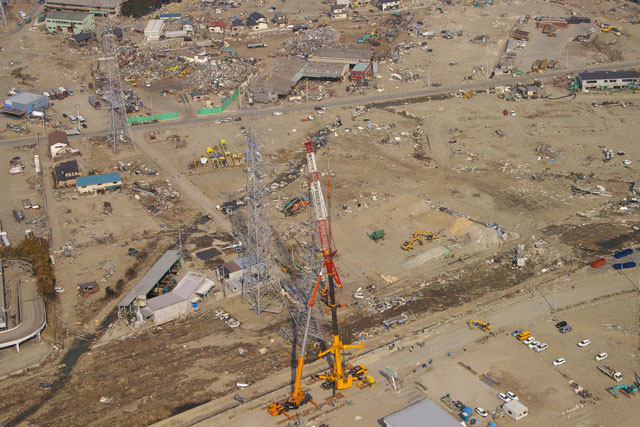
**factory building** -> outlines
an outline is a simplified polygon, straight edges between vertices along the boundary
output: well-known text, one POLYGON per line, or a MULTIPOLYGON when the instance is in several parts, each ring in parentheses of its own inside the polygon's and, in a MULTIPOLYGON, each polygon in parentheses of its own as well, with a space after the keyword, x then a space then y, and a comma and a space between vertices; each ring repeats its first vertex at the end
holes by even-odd
POLYGON ((47 30, 51 33, 61 33, 78 34, 84 32, 95 31, 95 22, 94 15, 90 13, 79 12, 55 11, 49 13, 46 17, 45 23, 47 30))
POLYGON ((164 20, 158 19, 151 19, 148 23, 144 31, 144 36, 147 41, 156 41, 160 40, 160 36, 162 35, 162 31, 164 27, 164 20))
POLYGON ((45 95, 41 95, 25 92, 21 92, 5 99, 2 107, 0 111, 11 115, 22 116, 26 114, 30 114, 36 111, 43 111, 49 107, 49 98, 45 95))
POLYGON ((78 177, 76 181, 78 192, 82 194, 93 193, 103 193, 107 190, 115 190, 121 188, 122 183, 119 171, 107 174, 93 175, 82 177, 78 177))
POLYGON ((639 79, 639 75, 637 71, 597 71, 595 72, 587 72, 579 73, 579 80, 582 91, 587 91, 591 89, 621 89, 633 85, 638 85, 639 79))
POLYGON ((86 12, 94 14, 99 14, 105 10, 112 14, 118 15, 120 12, 120 6, 126 0, 45 0, 45 6, 47 10, 73 11, 78 12, 86 12))
POLYGON ((373 50, 368 48, 320 48, 313 53, 313 55, 309 57, 309 61, 314 62, 336 63, 349 64, 350 66, 354 66, 359 63, 366 62, 371 62, 373 55, 373 50))

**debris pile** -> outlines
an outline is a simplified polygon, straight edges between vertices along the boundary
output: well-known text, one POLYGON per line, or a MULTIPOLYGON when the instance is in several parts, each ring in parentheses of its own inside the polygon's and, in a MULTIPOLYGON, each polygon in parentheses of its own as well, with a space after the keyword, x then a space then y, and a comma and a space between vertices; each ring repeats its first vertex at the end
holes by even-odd
POLYGON ((321 28, 312 29, 303 33, 296 37, 286 42, 282 49, 284 52, 290 55, 304 57, 308 57, 319 48, 330 47, 341 47, 340 43, 337 42, 338 38, 338 33, 336 29, 332 27, 319 27, 321 28))

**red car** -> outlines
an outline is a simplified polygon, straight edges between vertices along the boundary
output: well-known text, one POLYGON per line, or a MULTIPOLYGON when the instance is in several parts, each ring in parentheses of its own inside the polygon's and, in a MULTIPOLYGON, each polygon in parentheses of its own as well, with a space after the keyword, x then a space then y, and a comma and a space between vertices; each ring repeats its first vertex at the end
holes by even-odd
POLYGON ((510 115, 509 114, 508 110, 504 109, 503 111, 503 115, 506 116, 510 115))

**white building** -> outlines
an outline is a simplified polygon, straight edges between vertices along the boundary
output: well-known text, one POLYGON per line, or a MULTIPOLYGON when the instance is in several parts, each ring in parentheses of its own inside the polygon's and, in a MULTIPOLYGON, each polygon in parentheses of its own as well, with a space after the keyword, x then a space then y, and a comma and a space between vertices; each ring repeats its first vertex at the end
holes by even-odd
POLYGON ((214 292, 214 282, 208 279, 204 273, 189 272, 180 280, 171 292, 146 300, 147 305, 140 310, 145 318, 152 318, 154 324, 159 325, 177 319, 181 316, 185 315, 197 310, 202 300, 206 298, 214 292))
POLYGON ((394 9, 398 9, 400 5, 400 1, 398 0, 378 0, 378 7, 383 11, 394 9))
POLYGON ((144 36, 147 41, 158 41, 162 33, 164 26, 164 21, 159 19, 151 19, 148 23, 144 31, 144 36))
POLYGON ((621 89, 633 86, 637 88, 639 80, 639 75, 637 71, 597 71, 595 72, 589 72, 579 73, 579 79, 582 91, 587 91, 591 89, 621 89))
POLYGON ((528 415, 528 408, 517 400, 511 400, 503 405, 504 413, 516 421, 522 419, 528 415))

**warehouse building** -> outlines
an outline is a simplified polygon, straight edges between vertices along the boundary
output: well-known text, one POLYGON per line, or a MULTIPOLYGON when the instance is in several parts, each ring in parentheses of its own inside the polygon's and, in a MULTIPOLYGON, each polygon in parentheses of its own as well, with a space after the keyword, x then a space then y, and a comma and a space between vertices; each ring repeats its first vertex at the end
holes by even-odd
POLYGON ((45 111, 49 106, 49 98, 45 95, 41 95, 25 92, 21 92, 5 99, 2 107, 0 110, 1 112, 17 116, 22 116, 26 114, 30 114, 36 111, 45 111))
POLYGON ((215 284, 202 273, 188 272, 176 285, 171 291, 162 295, 146 300, 146 306, 142 306, 141 311, 142 315, 147 319, 151 318, 156 325, 160 325, 167 322, 172 321, 197 309, 203 300, 213 293, 220 294, 219 292, 214 292, 215 284))
POLYGON ((349 67, 347 63, 334 63, 308 62, 302 59, 295 57, 290 57, 278 62, 252 83, 247 90, 247 96, 249 103, 267 103, 276 101, 287 96, 301 79, 315 79, 329 81, 341 81, 348 75, 349 67))
POLYGON ((380 424, 386 427, 422 427, 426 426, 441 427, 460 427, 462 423, 432 401, 428 399, 424 400, 409 406, 384 418, 380 424))
POLYGON ((61 33, 78 34, 84 32, 95 31, 95 22, 94 15, 90 13, 79 12, 55 11, 49 13, 46 18, 45 23, 47 30, 51 33, 61 33))
POLYGON ((162 31, 164 27, 164 20, 158 19, 151 19, 148 23, 144 31, 144 36, 147 41, 156 41, 160 40, 160 36, 162 35, 162 31))
POLYGON ((76 181, 78 192, 82 194, 93 193, 103 193, 107 190, 114 191, 112 190, 120 189, 122 185, 121 177, 119 172, 107 173, 109 174, 92 175, 84 177, 78 177, 76 181))
POLYGON ((620 89, 634 85, 638 86, 639 79, 639 75, 637 71, 597 71, 595 72, 587 72, 579 73, 579 80, 582 91, 587 91, 591 89, 620 89))
POLYGON ((82 12, 88 12, 94 14, 100 14, 105 10, 112 14, 118 15, 120 12, 120 6, 126 0, 45 0, 45 7, 49 10, 71 11, 82 12))
POLYGON ((320 48, 315 51, 309 59, 309 61, 314 62, 340 63, 347 64, 354 66, 359 63, 372 61, 373 54, 373 50, 368 48, 320 48))
POLYGON ((152 298, 157 295, 161 294, 163 285, 171 280, 178 270, 181 265, 181 256, 179 250, 168 250, 162 256, 137 283, 117 305, 118 314, 121 318, 128 312, 132 311, 135 300, 145 301, 152 298))

